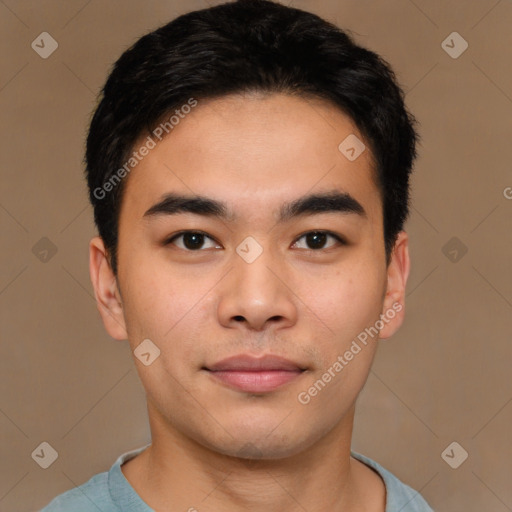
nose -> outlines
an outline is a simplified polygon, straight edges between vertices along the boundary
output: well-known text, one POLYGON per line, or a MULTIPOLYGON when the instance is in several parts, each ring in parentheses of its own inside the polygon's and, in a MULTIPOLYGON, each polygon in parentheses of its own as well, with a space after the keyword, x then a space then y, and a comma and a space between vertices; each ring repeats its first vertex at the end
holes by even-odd
POLYGON ((297 320, 297 298, 293 291, 293 286, 291 276, 284 263, 277 255, 273 255, 271 250, 265 249, 255 261, 249 262, 245 260, 235 252, 233 256, 233 265, 232 269, 221 282, 219 288, 218 317, 221 325, 231 328, 238 328, 242 325, 249 330, 261 331, 271 327, 275 329, 293 326, 297 320))

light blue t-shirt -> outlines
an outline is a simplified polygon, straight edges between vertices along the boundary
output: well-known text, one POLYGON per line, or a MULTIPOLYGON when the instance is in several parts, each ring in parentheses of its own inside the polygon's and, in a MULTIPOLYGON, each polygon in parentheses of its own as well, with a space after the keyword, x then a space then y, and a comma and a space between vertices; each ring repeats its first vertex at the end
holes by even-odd
MULTIPOLYGON (((108 472, 96 474, 87 482, 56 497, 45 507, 39 512, 154 512, 139 496, 125 477, 121 470, 121 465, 141 452, 149 446, 149 445, 133 450, 120 455, 108 472)), ((352 456, 377 471, 384 481, 387 495, 385 512, 433 512, 421 495, 399 480, 392 474, 374 461, 362 455, 352 452, 352 456)))

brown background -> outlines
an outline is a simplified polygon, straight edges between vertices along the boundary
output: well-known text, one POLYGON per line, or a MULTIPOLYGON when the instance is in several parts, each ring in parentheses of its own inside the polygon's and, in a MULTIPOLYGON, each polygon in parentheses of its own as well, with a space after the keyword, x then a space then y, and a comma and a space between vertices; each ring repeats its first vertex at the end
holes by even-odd
MULTIPOLYGON (((353 448, 377 460, 407 483, 421 492, 438 512, 473 511, 499 512, 512 510, 512 393, 511 370, 512 292, 510 235, 512 204, 504 195, 512 183, 512 2, 508 0, 433 1, 409 0, 348 0, 326 1, 294 0, 291 5, 318 13, 352 32, 356 40, 381 54, 393 65, 406 92, 407 103, 421 124, 422 145, 413 181, 413 210, 407 226, 411 239, 412 271, 408 286, 406 322, 393 339, 382 342, 373 370, 359 402, 353 448), (458 469, 451 469, 440 455, 453 440, 461 444, 470 456, 458 469), (440 45, 455 30, 469 42, 469 49, 455 60, 440 45)), ((209 5, 207 1, 22 1, 0 1, 0 109, 2 187, 0 205, 3 248, 0 271, 1 343, 0 472, 0 510, 16 512, 36 510, 60 493, 109 468, 119 454, 150 442, 144 396, 127 343, 114 341, 105 333, 95 306, 88 274, 88 241, 95 233, 81 170, 85 130, 99 90, 113 61, 139 36, 182 13, 209 5), (43 440, 51 444, 60 454, 54 464, 43 471, 30 456, 43 440), (48 31, 60 46, 48 59, 42 59, 30 46, 42 31, 48 31), (45 236, 58 250, 43 257, 34 247, 45 236)))

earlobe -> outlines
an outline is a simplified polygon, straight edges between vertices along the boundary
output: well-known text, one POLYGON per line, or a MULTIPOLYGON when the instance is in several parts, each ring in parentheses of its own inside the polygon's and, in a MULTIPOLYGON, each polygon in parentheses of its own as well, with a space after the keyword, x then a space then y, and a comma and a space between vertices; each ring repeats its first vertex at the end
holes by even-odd
POLYGON ((405 291, 410 269, 410 261, 408 247, 408 236, 405 231, 401 231, 397 238, 391 259, 387 269, 387 287, 381 317, 383 321, 384 325, 380 332, 379 338, 386 339, 392 336, 399 328, 403 323, 405 312, 405 291))
POLYGON ((111 337, 118 340, 127 340, 127 334, 122 304, 116 278, 112 271, 104 244, 102 238, 97 236, 91 239, 89 246, 89 267, 91 280, 94 290, 97 306, 103 321, 105 328, 111 337))

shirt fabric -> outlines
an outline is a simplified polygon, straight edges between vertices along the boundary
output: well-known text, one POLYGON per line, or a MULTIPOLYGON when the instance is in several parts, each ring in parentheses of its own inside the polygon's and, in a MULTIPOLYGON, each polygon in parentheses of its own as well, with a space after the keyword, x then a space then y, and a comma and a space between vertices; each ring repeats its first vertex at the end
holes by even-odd
MULTIPOLYGON (((56 497, 39 512, 154 512, 140 497, 125 477, 121 470, 121 465, 137 455, 147 448, 149 444, 145 446, 120 455, 109 470, 95 475, 87 482, 56 497)), ((353 457, 377 471, 383 480, 386 488, 386 505, 385 512, 434 512, 421 495, 403 483, 391 473, 374 461, 358 453, 350 452, 353 457)))

